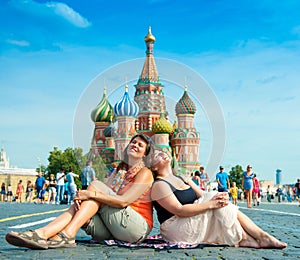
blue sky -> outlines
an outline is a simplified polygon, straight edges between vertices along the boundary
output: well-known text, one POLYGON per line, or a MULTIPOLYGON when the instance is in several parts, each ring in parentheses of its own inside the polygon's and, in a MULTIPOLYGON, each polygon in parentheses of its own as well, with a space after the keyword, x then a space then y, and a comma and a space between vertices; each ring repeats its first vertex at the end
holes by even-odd
MULTIPOLYGON (((186 65, 203 77, 215 95, 222 109, 226 127, 226 143, 222 163, 228 171, 231 166, 239 164, 245 168, 247 164, 252 164, 260 179, 269 179, 275 181, 275 172, 277 168, 282 170, 284 182, 294 182, 300 177, 297 169, 300 156, 300 122, 299 118, 300 80, 300 4, 299 0, 275 1, 195 1, 154 0, 150 1, 86 1, 76 0, 64 1, 2 0, 0 7, 0 122, 0 139, 11 160, 11 164, 27 168, 35 168, 38 163, 37 158, 41 158, 42 164, 47 164, 47 156, 55 145, 62 149, 73 146, 73 131, 74 117, 81 99, 93 80, 104 71, 124 62, 145 57, 145 45, 143 40, 150 24, 156 40, 154 54, 156 58, 170 59, 186 65)), ((199 108, 199 115, 196 114, 197 127, 201 134, 200 159, 204 166, 212 155, 210 150, 212 134, 204 112, 199 108)), ((99 91, 89 105, 94 108, 102 96, 100 83, 99 91)), ((132 86, 137 80, 143 65, 141 65, 134 82, 129 82, 132 86)), ((90 137, 93 130, 93 123, 89 121, 90 137)), ((165 94, 171 96, 166 85, 165 94)), ((91 138, 86 138, 87 147, 91 138)), ((211 177, 216 174, 210 171, 211 177)), ((182 75, 183 83, 186 75, 182 75)), ((179 90, 178 97, 182 96, 179 90)))

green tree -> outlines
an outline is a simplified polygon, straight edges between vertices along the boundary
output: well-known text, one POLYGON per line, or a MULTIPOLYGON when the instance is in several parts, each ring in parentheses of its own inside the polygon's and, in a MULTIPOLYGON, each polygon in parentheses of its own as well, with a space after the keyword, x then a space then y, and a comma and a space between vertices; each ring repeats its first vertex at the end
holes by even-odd
MULTIPOLYGON (((55 174, 62 168, 66 169, 66 174, 71 167, 74 173, 80 175, 82 169, 86 164, 87 160, 92 160, 93 164, 93 168, 95 169, 97 180, 103 180, 106 175, 108 170, 105 165, 101 157, 94 155, 90 153, 83 155, 83 150, 80 148, 66 148, 63 152, 56 147, 55 146, 52 152, 51 150, 48 158, 49 164, 48 163, 46 178, 51 174, 57 175, 55 174)), ((75 182, 78 188, 81 188, 81 182, 79 178, 75 178, 75 182)))
POLYGON ((44 175, 46 173, 47 169, 48 168, 44 165, 43 164, 39 165, 36 169, 36 172, 40 172, 41 171, 44 175))
POLYGON ((229 172, 230 175, 229 176, 230 183, 232 184, 232 182, 236 182, 236 186, 240 188, 242 188, 242 178, 244 170, 243 171, 242 166, 238 165, 237 165, 233 167, 232 167, 230 171, 229 172))

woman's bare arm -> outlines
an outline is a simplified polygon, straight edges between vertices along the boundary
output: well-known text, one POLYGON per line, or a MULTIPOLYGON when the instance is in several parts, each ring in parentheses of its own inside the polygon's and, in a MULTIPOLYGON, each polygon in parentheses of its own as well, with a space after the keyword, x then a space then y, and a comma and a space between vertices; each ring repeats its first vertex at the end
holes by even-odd
POLYGON ((152 186, 153 180, 153 176, 151 171, 147 168, 143 168, 135 177, 132 185, 124 194, 120 195, 107 194, 107 193, 96 190, 98 189, 93 188, 83 191, 79 191, 75 199, 82 200, 80 201, 91 199, 101 202, 102 206, 104 204, 112 207, 119 208, 123 208, 129 205, 136 200, 141 197, 143 193, 144 193, 152 186))
MULTIPOLYGON (((190 177, 187 181, 186 179, 186 183, 193 189, 196 194, 197 198, 198 198, 202 197, 204 192, 201 190, 199 186, 195 184, 191 178, 190 177)), ((200 178, 198 179, 200 180, 200 178)), ((198 182, 200 183, 200 181, 198 182)))
POLYGON ((197 215, 211 209, 215 209, 223 207, 228 205, 229 201, 228 197, 228 193, 218 193, 209 201, 204 202, 199 204, 188 204, 182 205, 178 200, 171 190, 168 184, 162 182, 158 182, 153 185, 151 195, 153 200, 155 200, 164 208, 171 213, 180 217, 189 217, 197 215))

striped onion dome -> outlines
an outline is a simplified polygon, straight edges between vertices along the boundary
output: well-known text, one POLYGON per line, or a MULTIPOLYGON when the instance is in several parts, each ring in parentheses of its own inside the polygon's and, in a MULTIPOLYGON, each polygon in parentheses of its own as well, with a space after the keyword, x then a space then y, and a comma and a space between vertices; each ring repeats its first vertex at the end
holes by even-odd
POLYGON ((137 116, 139 112, 139 108, 137 103, 133 100, 130 99, 128 92, 128 87, 126 84, 125 88, 125 92, 122 99, 114 105, 114 112, 116 116, 130 116, 135 117, 137 116))
POLYGON ((173 127, 171 123, 165 118, 163 114, 161 114, 159 119, 153 124, 152 128, 152 132, 154 132, 156 134, 169 133, 167 134, 173 133, 173 127))
POLYGON ((91 113, 91 117, 92 121, 97 122, 110 122, 112 117, 113 117, 113 109, 108 100, 106 96, 106 88, 104 88, 103 96, 101 101, 91 113))
POLYGON ((196 107, 195 105, 189 96, 187 92, 187 87, 185 86, 184 94, 183 95, 177 103, 175 108, 176 114, 195 114, 196 112, 196 107))

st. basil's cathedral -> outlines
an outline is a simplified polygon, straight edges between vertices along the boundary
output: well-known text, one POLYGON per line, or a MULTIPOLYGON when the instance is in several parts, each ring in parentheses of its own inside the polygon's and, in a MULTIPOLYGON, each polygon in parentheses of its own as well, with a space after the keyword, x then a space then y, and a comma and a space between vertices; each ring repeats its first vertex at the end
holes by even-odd
POLYGON ((178 167, 184 172, 192 172, 199 169, 200 165, 199 158, 199 154, 200 134, 194 126, 194 118, 196 111, 196 106, 188 95, 186 85, 184 88, 184 93, 177 103, 175 109, 177 120, 172 125, 168 119, 168 113, 166 109, 164 93, 164 86, 160 81, 153 54, 155 38, 151 32, 150 26, 148 32, 144 39, 146 46, 146 57, 142 71, 136 84, 134 85, 135 89, 134 99, 131 99, 128 92, 128 87, 126 84, 124 94, 121 100, 116 103, 114 107, 110 104, 106 95, 106 89, 104 88, 103 96, 101 101, 91 113, 91 118, 95 125, 94 132, 91 143, 91 148, 90 153, 101 156, 109 167, 112 162, 118 162, 122 160, 122 154, 129 142, 132 136, 139 133, 145 134, 152 138, 156 147, 164 151, 173 156, 178 167))

